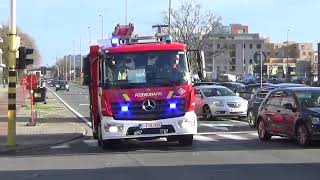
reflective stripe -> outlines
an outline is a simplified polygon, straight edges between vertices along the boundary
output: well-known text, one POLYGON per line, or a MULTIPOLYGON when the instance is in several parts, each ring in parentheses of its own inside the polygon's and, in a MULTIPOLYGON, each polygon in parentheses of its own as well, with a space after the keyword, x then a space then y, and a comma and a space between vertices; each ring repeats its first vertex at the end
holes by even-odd
POLYGON ((125 100, 127 101, 131 101, 128 95, 126 94, 122 94, 125 100))
POLYGON ((167 96, 168 99, 172 98, 174 91, 170 91, 167 96))

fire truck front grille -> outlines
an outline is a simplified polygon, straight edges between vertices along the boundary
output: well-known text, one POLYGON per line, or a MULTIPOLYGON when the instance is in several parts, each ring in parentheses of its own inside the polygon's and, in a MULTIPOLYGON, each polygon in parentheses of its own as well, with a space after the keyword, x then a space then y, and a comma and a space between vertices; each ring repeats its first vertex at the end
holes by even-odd
POLYGON ((143 108, 143 101, 137 102, 132 102, 128 104, 127 103, 128 108, 126 112, 123 112, 122 107, 122 103, 112 103, 111 108, 112 106, 113 118, 116 120, 156 120, 168 118, 180 117, 185 115, 186 109, 186 103, 185 99, 175 99, 170 101, 166 100, 154 100, 155 104, 154 109, 150 110, 150 108, 148 111, 143 108), (170 106, 173 102, 174 106, 170 108, 170 106))

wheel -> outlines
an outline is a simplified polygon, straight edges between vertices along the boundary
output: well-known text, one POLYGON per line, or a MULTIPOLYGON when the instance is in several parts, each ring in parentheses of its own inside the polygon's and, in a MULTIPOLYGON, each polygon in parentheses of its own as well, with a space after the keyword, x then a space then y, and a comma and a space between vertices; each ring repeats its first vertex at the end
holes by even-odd
POLYGON ((69 89, 66 90, 69 91, 69 89))
POLYGON ((203 119, 206 121, 208 121, 212 119, 212 115, 210 107, 207 105, 206 104, 203 108, 203 119))
POLYGON ((102 139, 102 132, 101 125, 98 125, 98 144, 101 148, 105 150, 106 148, 107 150, 107 142, 106 141, 102 139))
POLYGON ((58 91, 58 89, 55 90, 58 91))
POLYGON ((297 141, 300 146, 305 147, 309 145, 310 143, 310 138, 309 133, 306 127, 303 123, 300 123, 297 128, 296 131, 296 135, 297 141))
POLYGON ((258 124, 258 135, 260 140, 263 141, 267 141, 271 139, 271 135, 267 132, 265 124, 263 120, 260 120, 258 124))
POLYGON ((185 146, 192 146, 193 142, 193 135, 182 135, 184 136, 180 136, 178 140, 180 145, 185 146))
POLYGON ((247 122, 248 122, 250 127, 255 128, 256 126, 256 119, 254 114, 253 111, 250 110, 248 113, 247 118, 247 122))

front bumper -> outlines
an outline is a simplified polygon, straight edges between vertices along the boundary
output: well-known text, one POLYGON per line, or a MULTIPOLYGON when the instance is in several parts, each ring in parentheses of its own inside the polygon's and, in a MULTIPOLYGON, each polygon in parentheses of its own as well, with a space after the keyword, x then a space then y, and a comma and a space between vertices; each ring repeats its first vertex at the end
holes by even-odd
POLYGON ((150 121, 128 120, 116 120, 112 117, 103 117, 101 121, 101 125, 102 139, 132 139, 152 137, 163 137, 179 135, 190 135, 197 134, 197 117, 194 111, 190 112, 186 112, 184 116, 180 117, 164 119, 150 121), (141 128, 141 124, 161 124, 161 127, 151 128, 141 128), (116 127, 112 129, 117 129, 117 132, 110 132, 110 127, 116 127))
POLYGON ((241 107, 237 108, 232 108, 227 105, 222 106, 218 106, 212 105, 210 107, 212 115, 213 116, 215 117, 236 116, 246 117, 247 115, 247 104, 246 106, 242 105, 241 107))

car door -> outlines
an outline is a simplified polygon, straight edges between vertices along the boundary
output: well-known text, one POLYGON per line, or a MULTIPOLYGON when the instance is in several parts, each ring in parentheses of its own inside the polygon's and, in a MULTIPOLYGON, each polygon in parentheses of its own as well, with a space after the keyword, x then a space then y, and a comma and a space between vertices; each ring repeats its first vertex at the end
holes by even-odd
POLYGON ((281 104, 282 91, 274 91, 270 96, 270 97, 266 103, 265 110, 265 114, 267 121, 267 130, 274 133, 281 134, 284 132, 281 128, 280 123, 282 120, 281 111, 283 111, 281 104))
POLYGON ((281 100, 281 105, 283 108, 281 112, 282 117, 282 121, 279 122, 279 126, 284 129, 284 133, 289 136, 293 135, 292 129, 294 129, 295 122, 298 117, 299 114, 297 110, 297 104, 298 104, 295 98, 293 93, 289 92, 285 92, 282 97, 281 100))
POLYGON ((195 91, 195 100, 196 98, 195 105, 195 112, 198 116, 202 116, 203 114, 203 110, 204 102, 205 102, 202 94, 200 89, 196 88, 195 91))

